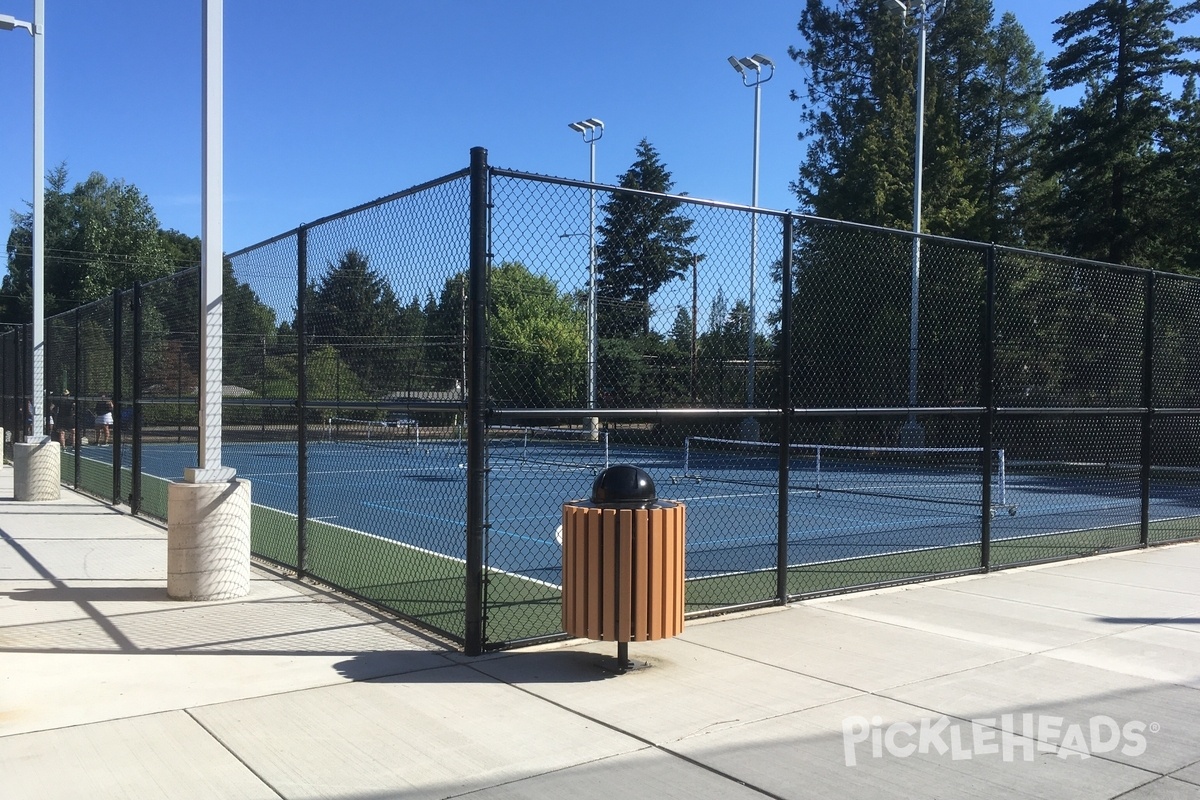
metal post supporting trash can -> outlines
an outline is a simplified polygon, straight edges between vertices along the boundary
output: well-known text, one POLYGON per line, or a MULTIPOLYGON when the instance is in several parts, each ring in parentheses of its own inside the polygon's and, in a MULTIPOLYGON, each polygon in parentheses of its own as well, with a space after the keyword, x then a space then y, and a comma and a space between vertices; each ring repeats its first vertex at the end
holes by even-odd
POLYGON ((679 635, 684 625, 684 564, 685 508, 682 503, 657 499, 652 478, 641 469, 628 465, 616 465, 600 473, 595 482, 591 500, 572 500, 563 505, 563 628, 573 636, 618 643, 617 670, 622 673, 633 666, 628 657, 628 642, 655 640, 679 635))

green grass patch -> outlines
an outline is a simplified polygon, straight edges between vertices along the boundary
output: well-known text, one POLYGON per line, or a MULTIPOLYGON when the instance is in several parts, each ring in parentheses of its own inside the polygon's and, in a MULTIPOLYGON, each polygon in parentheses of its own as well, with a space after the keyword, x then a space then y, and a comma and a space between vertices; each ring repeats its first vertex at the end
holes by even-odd
MULTIPOLYGON (((789 567, 787 578, 787 590, 790 595, 826 594, 883 584, 923 580, 980 569, 983 551, 978 543, 967 545, 932 548, 789 567)), ((1136 546, 1140 539, 1139 525, 1126 525, 993 541, 990 550, 990 568, 1000 568, 1049 560, 1090 556, 1112 550, 1136 546)), ((686 591, 687 611, 700 611, 770 600, 776 595, 776 572, 768 571, 690 579, 686 591)), ((1149 527, 1150 541, 1154 543, 1192 539, 1200 536, 1200 518, 1193 517, 1152 522, 1149 527)))
MULTIPOLYGON (((308 521, 307 573, 312 577, 461 640, 465 637, 465 562, 385 538, 323 522, 308 521)), ((792 566, 787 570, 787 592, 793 596, 830 594, 883 584, 913 582, 980 569, 983 549, 976 543, 792 566)), ((486 572, 486 637, 492 645, 562 633, 560 588, 503 571, 486 572)), ((1140 526, 1125 525, 992 541, 989 567, 998 568, 1055 559, 1087 556, 1139 544, 1140 526)), ((777 595, 775 570, 692 578, 686 585, 686 611, 696 612, 769 601, 777 595)), ((296 567, 298 526, 295 514, 252 504, 251 536, 253 553, 281 564, 296 567)), ((1151 522, 1148 539, 1154 544, 1200 538, 1200 516, 1151 522)), ((85 458, 81 460, 79 489, 111 501, 112 464, 85 458)), ((168 480, 143 474, 141 512, 166 520, 168 480)), ((74 453, 63 453, 62 475, 74 482, 74 453)), ((122 475, 122 495, 128 498, 132 479, 127 468, 122 475)))

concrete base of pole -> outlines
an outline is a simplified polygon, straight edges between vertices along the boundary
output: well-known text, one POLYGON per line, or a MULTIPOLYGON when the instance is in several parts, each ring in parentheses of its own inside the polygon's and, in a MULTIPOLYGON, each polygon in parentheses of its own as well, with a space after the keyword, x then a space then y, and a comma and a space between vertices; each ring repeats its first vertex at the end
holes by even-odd
POLYGON ((61 447, 59 443, 47 440, 37 442, 15 443, 13 449, 14 489, 14 499, 18 501, 40 502, 58 500, 61 495, 61 447))
POLYGON ((168 487, 168 594, 172 599, 201 601, 234 599, 247 595, 250 587, 250 554, 251 486, 248 480, 236 479, 231 481, 202 483, 172 482, 168 487))

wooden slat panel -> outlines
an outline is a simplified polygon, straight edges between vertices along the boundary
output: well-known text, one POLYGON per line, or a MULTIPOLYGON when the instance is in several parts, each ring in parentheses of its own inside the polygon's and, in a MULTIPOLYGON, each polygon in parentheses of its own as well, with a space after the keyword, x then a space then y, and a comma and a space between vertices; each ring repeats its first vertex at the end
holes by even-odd
POLYGON ((685 579, 684 556, 686 510, 680 503, 649 510, 563 507, 563 628, 572 635, 607 641, 644 641, 678 635, 683 629, 685 579))
POLYGON ((625 509, 620 512, 620 528, 616 543, 617 549, 614 565, 617 571, 615 588, 616 594, 616 641, 629 642, 632 626, 631 618, 632 606, 632 564, 633 542, 635 532, 639 534, 644 529, 646 512, 642 510, 631 510, 625 509))
POLYGON ((562 509, 562 527, 563 531, 562 554, 562 563, 563 567, 561 597, 562 595, 561 621, 564 631, 573 635, 573 621, 571 614, 576 605, 573 590, 574 579, 572 554, 573 542, 572 528, 576 511, 572 506, 564 505, 562 509))
POLYGON ((680 555, 678 551, 678 529, 676 516, 672 515, 669 526, 667 525, 662 537, 665 546, 664 591, 664 618, 663 637, 673 636, 678 632, 676 620, 679 608, 677 594, 679 587, 678 568, 680 561, 680 555))
POLYGON ((596 559, 591 558, 592 542, 598 541, 599 530, 601 523, 601 513, 599 509, 587 509, 581 525, 577 530, 576 561, 580 581, 577 598, 579 602, 577 616, 580 635, 586 636, 590 635, 588 613, 588 603, 594 584, 590 579, 590 563, 596 559))
POLYGON ((598 520, 598 527, 594 535, 589 535, 587 541, 587 574, 588 578, 587 597, 587 638, 598 639, 603 638, 601 629, 604 577, 602 573, 603 563, 602 553, 604 528, 607 527, 613 515, 610 510, 601 510, 598 520))
POLYGON ((685 560, 686 546, 686 508, 681 502, 675 511, 677 522, 677 531, 678 573, 679 586, 677 595, 679 599, 679 605, 675 635, 677 635, 683 631, 685 622, 684 617, 686 606, 686 564, 685 560))
POLYGON ((648 538, 650 556, 649 561, 649 639, 655 639, 663 638, 663 573, 664 554, 662 537, 648 538))
POLYGON ((646 641, 649 635, 648 596, 649 591, 647 566, 649 542, 652 538, 655 525, 660 524, 658 510, 648 511, 647 529, 651 536, 643 535, 635 537, 633 544, 632 563, 633 569, 631 578, 632 582, 631 641, 646 641))
POLYGON ((674 588, 674 579, 673 572, 675 560, 672 530, 674 526, 674 519, 666 526, 660 539, 663 549, 663 562, 661 572, 663 582, 661 615, 662 623, 661 637, 670 636, 673 625, 674 611, 674 605, 672 599, 674 588))
POLYGON ((620 511, 616 511, 610 515, 606 512, 604 517, 605 521, 601 533, 602 584, 600 590, 602 607, 600 613, 600 625, 597 638, 606 641, 615 641, 615 596, 614 592, 616 577, 615 550, 620 521, 620 511))

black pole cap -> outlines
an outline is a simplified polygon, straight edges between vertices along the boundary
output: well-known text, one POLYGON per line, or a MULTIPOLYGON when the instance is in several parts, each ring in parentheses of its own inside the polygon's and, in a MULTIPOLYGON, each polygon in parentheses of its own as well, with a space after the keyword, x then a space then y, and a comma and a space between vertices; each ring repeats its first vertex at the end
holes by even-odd
POLYGON ((649 474, 636 466, 622 464, 612 466, 599 473, 593 484, 591 503, 608 505, 615 504, 635 506, 642 506, 654 503, 657 499, 655 484, 649 474))

